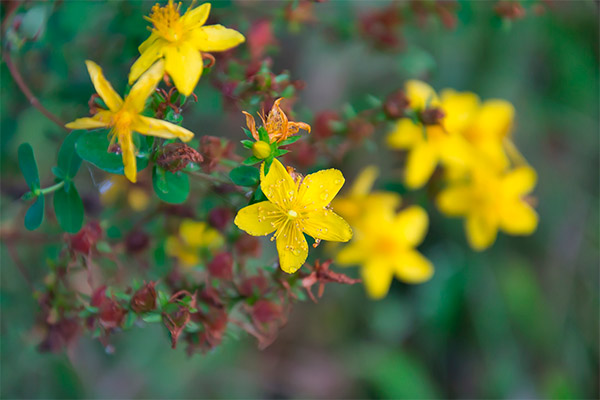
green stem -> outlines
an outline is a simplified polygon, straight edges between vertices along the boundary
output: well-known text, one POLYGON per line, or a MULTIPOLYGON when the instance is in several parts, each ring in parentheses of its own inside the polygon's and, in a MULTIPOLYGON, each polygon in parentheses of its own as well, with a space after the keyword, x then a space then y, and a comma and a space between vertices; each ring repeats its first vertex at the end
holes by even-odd
POLYGON ((49 193, 53 192, 60 189, 65 185, 65 181, 62 181, 58 183, 49 187, 42 189, 39 190, 39 194, 41 194, 45 195, 49 193))

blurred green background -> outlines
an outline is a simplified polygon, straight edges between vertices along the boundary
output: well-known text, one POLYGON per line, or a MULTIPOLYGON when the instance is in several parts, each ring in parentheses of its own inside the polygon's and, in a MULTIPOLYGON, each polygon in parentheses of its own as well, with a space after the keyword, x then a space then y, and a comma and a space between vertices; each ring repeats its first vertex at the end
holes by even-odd
MULTIPOLYGON (((273 17, 280 51, 272 54, 275 73, 288 68, 293 78, 307 82, 295 107, 300 120, 310 122, 310 115, 326 109, 340 110, 345 103, 362 104, 367 93, 382 98, 411 78, 422 78, 436 87, 472 91, 484 98, 504 98, 514 103, 518 114, 513 140, 540 176, 536 192, 541 223, 533 237, 518 238, 501 235, 492 248, 480 254, 468 249, 460 221, 445 218, 430 204, 430 231, 420 250, 436 265, 435 277, 425 285, 409 286, 395 282, 386 300, 370 302, 361 286, 328 286, 319 304, 297 304, 275 344, 260 352, 251 336, 229 337, 213 352, 188 358, 183 349, 170 350, 166 330, 155 325, 112 336, 116 352, 108 355, 98 341, 83 337, 74 350, 64 354, 40 354, 36 349, 38 337, 32 331, 38 305, 1 244, 1 367, 0 394, 2 398, 224 398, 598 398, 599 366, 599 227, 599 80, 598 5, 592 1, 549 2, 545 12, 507 23, 494 14, 494 2, 459 2, 457 29, 447 30, 434 18, 423 27, 407 19, 400 30, 406 44, 402 52, 379 51, 357 33, 358 15, 386 7, 388 1, 332 1, 314 5, 315 23, 295 28, 281 20, 286 1, 213 1, 214 18, 245 33, 253 21, 273 17)), ((98 2, 68 1, 44 4, 53 10, 41 40, 28 44, 12 55, 29 85, 45 106, 66 121, 87 114, 87 101, 93 90, 82 61, 89 58, 99 63, 118 92, 125 84, 128 69, 148 31, 142 16, 148 14, 153 2, 98 2)), ((23 223, 18 197, 27 190, 17 167, 16 150, 20 143, 29 141, 36 152, 43 182, 51 182, 50 170, 64 133, 28 104, 2 63, 1 84, 2 226, 23 223)), ((209 134, 241 139, 242 114, 225 111, 222 97, 205 76, 196 90, 201 102, 186 112, 184 125, 199 135, 209 134)), ((362 167, 374 162, 385 168, 378 186, 391 188, 400 165, 391 153, 365 149, 351 151, 341 168, 350 181, 362 167)), ((54 250, 41 242, 19 249, 24 264, 38 285, 46 270, 45 258, 54 250)), ((93 181, 86 169, 77 180, 93 181)), ((374 139, 381 144, 382 129, 374 139)), ((24 9, 43 3, 29 2, 24 9)))

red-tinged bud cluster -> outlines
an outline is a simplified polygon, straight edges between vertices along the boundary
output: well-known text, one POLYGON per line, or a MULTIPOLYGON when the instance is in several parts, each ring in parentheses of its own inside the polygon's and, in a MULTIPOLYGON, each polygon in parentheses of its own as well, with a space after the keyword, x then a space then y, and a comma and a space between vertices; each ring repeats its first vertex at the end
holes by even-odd
POLYGON ((45 336, 41 343, 38 345, 38 349, 43 352, 59 352, 73 343, 80 333, 81 328, 79 320, 75 318, 65 318, 51 324, 46 322, 45 326, 46 328, 45 336))
POLYGON ((100 325, 106 330, 110 330, 120 326, 127 312, 119 304, 114 298, 106 296, 106 286, 101 286, 100 288, 96 289, 92 295, 90 305, 94 307, 98 308, 96 319, 100 325))
POLYGON ((320 139, 325 139, 330 137, 334 135, 334 130, 332 127, 332 123, 339 122, 342 120, 338 112, 332 111, 324 111, 317 114, 314 121, 313 128, 314 128, 313 135, 320 139))
POLYGON ((73 251, 83 254, 88 255, 94 247, 98 240, 102 238, 103 233, 102 229, 97 221, 92 221, 87 224, 76 234, 70 236, 70 246, 73 251))
POLYGON ((388 95, 383 105, 383 110, 387 117, 394 120, 404 117, 405 111, 409 106, 409 101, 404 91, 402 90, 398 90, 388 95))
POLYGON ((420 0, 411 0, 410 5, 411 9, 417 20, 420 27, 425 27, 432 16, 439 18, 443 25, 448 29, 453 29, 456 27, 457 19, 456 13, 459 8, 458 2, 453 0, 434 1, 420 0))
POLYGON ((306 140, 301 140, 291 145, 283 147, 287 149, 294 149, 288 153, 284 155, 284 161, 288 164, 296 165, 301 168, 307 168, 314 165, 317 158, 318 153, 317 149, 314 144, 306 140))
POLYGON ((156 282, 147 283, 135 292, 131 299, 131 304, 130 302, 131 309, 137 313, 143 313, 152 311, 156 309, 156 303, 157 295, 155 287, 156 282))
POLYGON ((519 1, 499 1, 494 8, 495 11, 500 17, 512 20, 520 19, 525 17, 526 13, 525 9, 519 1))
POLYGON ((266 277, 261 273, 258 275, 252 276, 244 279, 238 288, 239 294, 245 297, 255 297, 253 296, 261 297, 265 294, 268 288, 269 283, 266 277))
POLYGON ((445 116, 445 112, 439 108, 429 108, 422 111, 419 116, 421 121, 424 125, 438 125, 445 116))
POLYGON ((356 118, 348 122, 347 128, 347 134, 350 139, 351 140, 356 143, 359 143, 373 135, 375 131, 374 125, 370 122, 364 119, 360 118, 356 118))
POLYGON ((231 254, 227 252, 222 252, 215 255, 212 261, 209 262, 208 267, 209 272, 212 277, 221 279, 225 280, 229 280, 233 279, 233 258, 231 254))
POLYGON ((246 34, 248 46, 252 60, 259 60, 264 56, 268 47, 276 44, 277 42, 273 34, 272 23, 268 20, 260 20, 254 22, 246 34))
POLYGON ((230 208, 222 207, 216 207, 209 212, 208 218, 208 222, 215 228, 221 231, 223 231, 228 227, 230 223, 233 218, 233 213, 230 208))
POLYGON ((252 317, 256 324, 267 324, 280 319, 283 311, 281 305, 275 303, 267 300, 262 299, 259 300, 252 306, 251 311, 252 317))
POLYGON ((204 158, 200 163, 204 171, 208 173, 218 169, 220 160, 225 159, 230 159, 234 158, 234 150, 235 146, 233 142, 225 140, 221 138, 212 136, 203 136, 200 145, 200 152, 204 158))
POLYGON ((302 285, 306 290, 310 298, 316 303, 317 301, 312 292, 312 285, 319 284, 318 293, 318 297, 321 298, 324 291, 324 287, 326 283, 338 283, 352 285, 360 282, 360 279, 354 279, 340 273, 335 272, 329 269, 332 261, 328 260, 322 263, 318 259, 315 263, 311 273, 302 278, 302 285))
POLYGON ((187 166, 190 163, 200 164, 203 160, 203 156, 191 147, 183 143, 175 142, 177 143, 170 143, 163 147, 156 161, 160 167, 171 172, 176 172, 181 170, 187 166))
POLYGON ((237 253, 242 259, 248 257, 256 258, 260 257, 261 253, 261 245, 260 241, 257 237, 242 233, 236 241, 234 246, 237 253))
POLYGON ((150 242, 150 238, 149 235, 142 231, 134 230, 127 235, 125 239, 125 244, 126 248, 129 253, 138 253, 142 252, 147 249, 150 242))
POLYGON ((227 312, 222 308, 211 307, 207 313, 200 312, 192 314, 192 321, 201 325, 203 329, 196 334, 188 336, 188 354, 192 354, 198 350, 205 352, 214 348, 221 343, 226 330, 229 319, 227 312))
POLYGON ((399 28, 402 22, 400 11, 396 3, 392 3, 389 7, 383 9, 377 10, 363 16, 360 20, 360 29, 364 36, 377 47, 393 49, 397 49, 403 45, 403 40, 399 28))

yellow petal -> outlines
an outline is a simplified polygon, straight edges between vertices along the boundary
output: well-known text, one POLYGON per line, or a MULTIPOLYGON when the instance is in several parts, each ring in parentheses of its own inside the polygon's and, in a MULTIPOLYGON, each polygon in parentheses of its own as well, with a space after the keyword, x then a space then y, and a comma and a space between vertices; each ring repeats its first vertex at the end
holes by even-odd
POLYGON ((267 198, 273 203, 281 207, 287 207, 291 202, 296 200, 298 193, 297 185, 280 161, 274 159, 266 176, 264 174, 264 162, 261 166, 261 189, 267 198))
POLYGON ((134 121, 132 125, 132 130, 141 134, 168 139, 178 138, 185 142, 191 140, 194 136, 193 132, 172 123, 166 121, 139 115, 134 121))
POLYGON ((472 196, 471 191, 468 186, 462 185, 456 185, 441 191, 436 198, 436 203, 439 210, 443 213, 449 216, 457 216, 466 214, 472 206, 472 196))
POLYGON ((445 114, 442 123, 446 131, 454 133, 463 132, 475 116, 479 106, 479 99, 476 94, 469 92, 457 92, 451 89, 446 89, 441 92, 441 106, 445 114))
POLYGON ((409 101, 409 106, 414 109, 421 110, 431 107, 439 107, 440 103, 439 98, 431 86, 424 82, 416 80, 408 80, 405 85, 405 90, 407 98, 409 101))
POLYGON ((468 243, 474 250, 479 251, 484 250, 494 243, 497 235, 498 223, 494 216, 485 216, 477 214, 473 214, 468 216, 465 222, 465 227, 468 243))
POLYGON ((500 141, 510 133, 513 123, 515 111, 513 105, 509 102, 503 100, 493 99, 484 102, 480 108, 472 123, 466 130, 466 136, 473 141, 478 141, 487 139, 500 141))
POLYGON ((107 105, 111 111, 117 111, 121 108, 123 101, 103 75, 102 69, 97 64, 87 59, 85 62, 91 79, 97 93, 107 105))
POLYGON ((535 170, 527 165, 522 167, 518 167, 507 173, 502 179, 502 186, 504 193, 508 196, 513 196, 517 197, 525 195, 531 192, 535 186, 537 181, 537 175, 535 170))
POLYGON ((476 149, 463 137, 457 134, 445 134, 443 138, 439 143, 438 151, 439 151, 441 161, 447 166, 449 165, 463 167, 469 166, 474 162, 473 155, 476 149))
POLYGON ((428 216, 425 210, 418 206, 410 206, 398 214, 394 223, 394 233, 406 243, 409 247, 414 247, 421 243, 423 240, 427 231, 428 225, 428 216))
POLYGON ((393 278, 393 271, 391 265, 388 264, 387 261, 379 258, 371 258, 361 269, 361 276, 368 296, 373 299, 382 299, 387 295, 393 278))
POLYGON ((207 223, 203 221, 195 221, 190 219, 186 219, 180 224, 179 229, 179 235, 186 244, 190 246, 199 247, 203 244, 202 240, 204 233, 208 227, 207 223))
POLYGON ((138 80, 131 89, 125 100, 125 101, 135 112, 140 113, 144 110, 147 98, 153 93, 161 79, 163 78, 165 69, 163 60, 160 60, 152 65, 138 80))
POLYGON ((139 53, 142 54, 158 39, 161 37, 157 32, 153 31, 150 35, 138 48, 139 53))
POLYGON ((536 230, 538 222, 538 216, 533 208, 523 201, 515 201, 511 203, 503 206, 500 222, 500 228, 505 232, 512 235, 528 235, 532 233, 536 230))
POLYGON ((301 206, 305 206, 309 210, 321 209, 329 204, 338 193, 345 181, 344 177, 340 171, 336 169, 320 170, 315 173, 307 175, 303 180, 299 190, 299 201, 301 206))
POLYGON ((164 49, 168 42, 159 37, 154 40, 151 44, 144 46, 152 37, 153 33, 140 47, 140 57, 135 61, 130 70, 128 80, 130 85, 132 84, 145 72, 160 58, 164 56, 164 49), (142 46, 144 47, 142 52, 142 46))
POLYGON ((396 259, 395 269, 396 277, 405 283, 414 284, 422 283, 428 280, 432 277, 434 270, 432 263, 420 253, 416 251, 409 251, 404 253, 396 259))
POLYGON ((65 126, 69 129, 91 129, 103 127, 108 127, 111 121, 112 113, 107 111, 101 111, 92 117, 80 118, 66 124, 65 126))
POLYGON ((352 238, 352 230, 348 223, 342 218, 331 210, 322 209, 307 213, 306 219, 303 223, 305 233, 316 239, 341 242, 346 242, 352 238))
POLYGON ((371 165, 364 168, 356 178, 350 190, 350 194, 354 196, 360 196, 367 195, 371 190, 379 174, 379 170, 377 166, 371 165))
POLYGON ((135 150, 132 139, 132 135, 130 131, 119 133, 118 138, 121 149, 125 175, 131 182, 135 183, 136 181, 137 169, 136 165, 135 150))
POLYGON ((199 80, 203 70, 203 61, 200 52, 188 42, 184 42, 177 45, 165 47, 164 54, 166 63, 165 65, 167 73, 169 74, 178 90, 185 96, 189 96, 193 91, 199 80))
POLYGON ((337 254, 335 258, 336 262, 342 265, 352 265, 359 264, 366 259, 369 254, 365 252, 365 248, 356 240, 351 243, 343 247, 337 254))
POLYGON ((209 15, 211 7, 211 3, 205 3, 201 5, 192 9, 188 9, 182 17, 186 25, 190 26, 194 25, 199 26, 203 25, 206 21, 209 15))
POLYGON ((406 171, 406 184, 409 188, 414 189, 422 187, 429 179, 433 173, 438 163, 438 155, 433 146, 426 142, 422 142, 411 150, 407 158, 406 171))
POLYGON ((415 124, 410 118, 402 118, 396 122, 394 129, 386 138, 387 146, 393 149, 408 149, 413 147, 423 141, 423 126, 415 124))
POLYGON ((279 208, 269 201, 265 201, 247 206, 239 210, 234 220, 234 222, 237 227, 251 235, 256 236, 268 235, 275 230, 275 223, 278 219, 282 218, 282 214, 279 208))
POLYGON ((276 239, 280 266, 283 271, 290 274, 295 272, 303 265, 307 258, 308 254, 308 245, 304 236, 301 231, 292 224, 288 223, 280 234, 278 231, 277 241, 276 239))
POLYGON ((195 31, 194 31, 192 39, 194 45, 198 50, 206 52, 215 52, 228 50, 244 42, 245 38, 242 34, 232 29, 227 28, 221 25, 211 25, 207 26, 204 26, 195 31))

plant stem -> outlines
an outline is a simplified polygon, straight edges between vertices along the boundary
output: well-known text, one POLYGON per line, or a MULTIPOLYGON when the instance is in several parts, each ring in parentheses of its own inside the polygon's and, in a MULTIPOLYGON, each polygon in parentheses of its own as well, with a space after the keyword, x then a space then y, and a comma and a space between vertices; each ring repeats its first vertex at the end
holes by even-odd
POLYGON ((64 186, 65 182, 66 181, 62 181, 60 182, 47 188, 41 189, 40 189, 39 193, 44 195, 55 191, 58 190, 64 186))
POLYGON ((61 128, 68 131, 68 129, 64 126, 65 124, 57 117, 45 108, 35 96, 31 91, 23 79, 23 78, 13 62, 10 56, 9 51, 4 51, 3 57, 6 64, 14 80, 27 99, 29 100, 30 104, 41 112, 45 116, 61 128))

